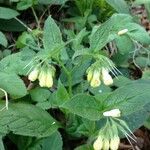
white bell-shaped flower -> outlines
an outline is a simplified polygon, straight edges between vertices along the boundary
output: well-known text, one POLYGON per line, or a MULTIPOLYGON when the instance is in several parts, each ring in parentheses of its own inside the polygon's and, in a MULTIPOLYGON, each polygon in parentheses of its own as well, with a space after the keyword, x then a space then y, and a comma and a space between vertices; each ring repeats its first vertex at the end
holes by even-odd
POLYGON ((128 32, 128 29, 122 29, 124 30, 120 30, 118 33, 118 35, 122 35, 128 32))
POLYGON ((103 146, 103 140, 101 136, 99 136, 96 140, 93 145, 94 150, 101 150, 103 146))
POLYGON ((116 135, 117 136, 113 136, 115 137, 111 139, 110 142, 110 149, 113 150, 118 150, 120 142, 120 138, 116 135))
POLYGON ((111 117, 120 117, 121 115, 121 111, 118 109, 112 109, 114 110, 107 111, 103 113, 104 116, 111 117))
POLYGON ((51 87, 53 86, 53 78, 52 71, 50 70, 47 71, 46 82, 46 87, 50 88, 51 87))
POLYGON ((28 75, 28 79, 31 81, 35 81, 38 77, 39 73, 39 68, 37 67, 35 68, 34 69, 34 70, 30 72, 29 77, 28 75))
POLYGON ((39 85, 42 87, 46 87, 47 85, 46 84, 47 76, 46 72, 42 70, 39 75, 38 80, 39 78, 39 85))
POLYGON ((109 140, 110 139, 105 138, 103 141, 103 145, 102 149, 105 150, 109 150, 109 145, 110 147, 109 140))
POLYGON ((105 85, 109 85, 113 84, 113 80, 109 73, 107 69, 103 68, 102 69, 102 79, 105 85))

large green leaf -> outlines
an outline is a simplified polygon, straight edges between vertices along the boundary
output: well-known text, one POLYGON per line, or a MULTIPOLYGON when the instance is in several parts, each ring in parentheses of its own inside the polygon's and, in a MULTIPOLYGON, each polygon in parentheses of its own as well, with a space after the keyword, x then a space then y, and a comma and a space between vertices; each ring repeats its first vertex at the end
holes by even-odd
POLYGON ((0 18, 3 19, 10 19, 15 17, 19 15, 20 14, 16 11, 9 8, 1 7, 0 8, 0 18))
POLYGON ((57 45, 62 43, 62 38, 60 30, 55 22, 51 17, 50 15, 45 22, 44 29, 44 35, 43 39, 44 47, 46 50, 50 50, 56 46, 57 45))
MULTIPOLYGON (((12 132, 15 134, 27 136, 45 137, 49 136, 57 130, 58 126, 56 123, 56 122, 48 113, 37 107, 33 105, 21 103, 15 103, 13 104, 9 103, 9 107, 8 110, 4 110, 0 112, 0 132, 5 133, 12 132)), ((0 108, 2 108, 5 106, 4 103, 1 102, 0 104, 0 108)))
POLYGON ((98 120, 103 117, 103 112, 118 108, 119 110, 120 108, 121 114, 122 116, 126 116, 136 112, 143 109, 149 102, 150 96, 150 86, 149 82, 142 80, 138 80, 140 81, 134 81, 119 88, 113 92, 109 96, 105 97, 101 97, 101 95, 99 95, 95 97, 88 95, 84 94, 80 94, 76 95, 69 101, 65 103, 62 107, 67 109, 71 112, 85 118, 92 120, 98 120), (141 88, 142 86, 142 90, 141 88))
POLYGON ((91 120, 98 120, 100 117, 100 113, 102 109, 99 101, 97 100, 92 96, 84 94, 77 94, 79 95, 75 95, 71 100, 67 102, 61 107, 66 108, 71 112, 78 115, 91 120))
POLYGON ((30 69, 32 65, 28 65, 33 59, 35 53, 31 50, 28 48, 24 48, 24 50, 22 50, 22 51, 8 56, 4 58, 0 61, 0 69, 6 72, 11 73, 15 73, 21 75, 27 75, 27 73, 30 69))
POLYGON ((125 25, 124 28, 126 28, 130 30, 131 31, 127 33, 130 37, 130 38, 139 42, 143 44, 145 44, 149 45, 150 41, 150 37, 147 31, 141 26, 135 23, 129 23, 125 25))
POLYGON ((33 143, 31 147, 28 148, 28 150, 62 150, 63 142, 62 143, 62 138, 59 132, 57 132, 53 133, 50 137, 45 138, 35 141, 35 143, 33 143))
POLYGON ((0 72, 0 82, 1 80, 0 84, 0 88, 4 89, 7 92, 13 97, 17 98, 25 96, 27 94, 27 90, 24 83, 23 82, 16 74, 10 73, 0 72))
POLYGON ((118 36, 117 34, 120 30, 124 29, 125 24, 127 24, 127 23, 132 21, 132 17, 130 15, 122 14, 114 14, 111 18, 101 25, 97 27, 94 27, 92 33, 90 37, 90 46, 91 50, 97 51, 103 48, 106 44, 114 39, 118 36))
POLYGON ((5 36, 1 31, 0 33, 0 44, 4 46, 5 47, 7 47, 8 42, 7 41, 6 37, 5 36))
POLYGON ((129 9, 127 4, 125 0, 119 0, 119 3, 118 0, 106 0, 106 2, 110 5, 119 13, 124 13, 129 14, 129 9))
POLYGON ((108 110, 114 108, 119 108, 121 111, 123 116, 125 116, 131 114, 140 110, 144 108, 150 101, 149 102, 150 94, 150 85, 149 81, 139 80, 140 81, 136 80, 138 81, 132 81, 131 83, 127 84, 126 85, 121 87, 116 90, 105 100, 106 102, 106 106, 105 106, 108 110))

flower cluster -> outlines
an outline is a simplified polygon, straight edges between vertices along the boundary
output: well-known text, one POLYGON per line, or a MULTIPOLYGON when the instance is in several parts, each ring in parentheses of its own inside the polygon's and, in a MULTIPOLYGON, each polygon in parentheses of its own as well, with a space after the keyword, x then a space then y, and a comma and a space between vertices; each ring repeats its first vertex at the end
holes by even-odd
POLYGON ((106 68, 98 68, 93 70, 91 69, 90 71, 90 68, 87 72, 87 79, 89 83, 90 81, 90 85, 93 87, 97 87, 100 86, 101 82, 101 79, 105 85, 109 85, 113 84, 113 80, 109 73, 108 69, 106 68))
POLYGON ((89 83, 90 81, 90 85, 93 87, 97 87, 101 85, 101 81, 103 81, 104 84, 108 86, 109 85, 113 84, 113 80, 110 74, 108 73, 110 72, 115 76, 117 76, 118 72, 119 72, 117 68, 115 66, 113 62, 108 58, 102 55, 100 55, 95 59, 97 59, 95 63, 94 63, 88 68, 86 72, 87 74, 87 79, 89 83))
POLYGON ((55 68, 51 65, 47 65, 49 66, 45 65, 41 66, 43 67, 36 67, 32 70, 34 71, 31 71, 28 77, 28 78, 30 81, 34 81, 38 79, 39 81, 39 85, 42 87, 47 87, 49 88, 53 86, 53 78, 55 74, 55 68))
POLYGON ((113 150, 118 150, 120 142, 120 139, 118 135, 114 135, 114 138, 113 136, 110 140, 110 138, 106 138, 105 136, 99 135, 95 142, 94 142, 93 146, 94 150, 102 150, 100 149, 106 150, 110 150, 108 149, 113 150))
POLYGON ((118 150, 120 142, 119 134, 118 136, 119 131, 123 133, 122 134, 126 136, 126 137, 129 141, 131 144, 130 139, 131 139, 136 142, 136 138, 129 128, 127 124, 122 120, 117 118, 118 116, 119 118, 121 113, 119 109, 112 109, 114 110, 107 111, 102 114, 106 117, 107 117, 107 121, 104 127, 100 129, 99 135, 98 136, 96 140, 94 141, 93 146, 94 150, 118 150))

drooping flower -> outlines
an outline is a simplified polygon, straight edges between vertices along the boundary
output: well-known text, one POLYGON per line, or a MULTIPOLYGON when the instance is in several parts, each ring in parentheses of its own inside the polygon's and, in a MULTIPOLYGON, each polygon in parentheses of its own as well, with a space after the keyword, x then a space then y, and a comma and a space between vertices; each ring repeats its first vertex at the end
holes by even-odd
POLYGON ((38 77, 40 71, 39 67, 35 67, 33 70, 33 72, 32 70, 28 76, 28 79, 31 81, 35 81, 38 77))
POLYGON ((118 150, 120 142, 120 139, 118 135, 114 136, 110 141, 110 149, 113 150, 118 150))
POLYGON ((109 117, 120 117, 121 115, 121 113, 119 109, 112 109, 112 110, 104 112, 103 115, 109 117))
POLYGON ((105 150, 109 150, 110 144, 109 146, 110 142, 109 144, 109 139, 108 138, 104 138, 103 143, 103 145, 102 149, 105 150))
POLYGON ((53 86, 53 78, 55 74, 55 68, 53 66, 49 66, 47 72, 46 82, 46 86, 49 88, 53 86))
POLYGON ((98 136, 98 137, 95 141, 93 145, 94 150, 101 150, 103 146, 103 138, 100 136, 98 136))
POLYGON ((43 68, 42 68, 38 78, 39 80, 39 85, 42 87, 48 87, 49 88, 53 86, 53 78, 55 74, 55 68, 53 66, 49 65, 50 66, 43 66, 43 68))
POLYGON ((110 75, 108 70, 104 68, 102 68, 102 79, 105 85, 109 85, 113 84, 113 80, 111 76, 110 75))
POLYGON ((47 74, 46 71, 42 70, 41 71, 38 78, 39 80, 39 85, 42 87, 46 87, 47 74))
POLYGON ((92 87, 96 87, 100 86, 101 83, 100 78, 100 72, 97 70, 96 69, 93 73, 93 74, 90 84, 92 87))
POLYGON ((108 58, 102 55, 98 55, 96 58, 96 62, 91 65, 87 70, 86 72, 87 74, 87 80, 90 84, 92 87, 96 87, 100 86, 102 80, 104 84, 108 86, 112 84, 113 84, 113 80, 110 74, 109 73, 110 71, 113 76, 117 76, 119 72, 119 71, 115 66, 113 62, 108 58))
POLYGON ((128 32, 128 29, 122 29, 124 30, 120 30, 118 33, 118 35, 122 35, 128 32))

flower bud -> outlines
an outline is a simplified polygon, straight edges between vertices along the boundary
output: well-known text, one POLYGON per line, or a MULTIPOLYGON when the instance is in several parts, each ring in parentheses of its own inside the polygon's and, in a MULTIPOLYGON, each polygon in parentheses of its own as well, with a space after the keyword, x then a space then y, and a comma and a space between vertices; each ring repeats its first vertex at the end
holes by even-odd
POLYGON ((42 87, 46 87, 47 74, 46 73, 44 70, 42 70, 39 75, 38 80, 39 78, 39 85, 42 87))
POLYGON ((93 145, 94 150, 101 150, 103 146, 103 144, 102 137, 100 135, 96 140, 93 145))
POLYGON ((113 80, 111 76, 109 74, 108 70, 103 68, 102 71, 102 79, 105 85, 109 85, 113 84, 113 80))
POLYGON ((122 35, 126 33, 127 31, 128 33, 128 29, 124 29, 120 31, 119 30, 118 35, 122 35))
POLYGON ((47 71, 46 82, 46 87, 50 88, 51 87, 53 86, 53 78, 51 70, 49 70, 47 71))
POLYGON ((104 138, 103 145, 102 149, 105 150, 109 150, 109 140, 106 138, 105 140, 104 138))
POLYGON ((114 110, 107 111, 103 113, 104 116, 113 117, 120 117, 121 115, 121 113, 119 109, 112 109, 114 110))
POLYGON ((29 75, 28 78, 30 81, 34 81, 38 78, 39 72, 39 68, 37 67, 35 68, 34 69, 29 75))
POLYGON ((117 136, 116 136, 110 140, 110 149, 113 150, 118 150, 120 141, 120 138, 117 136))
POLYGON ((100 72, 96 70, 93 72, 93 76, 90 84, 92 87, 97 87, 101 84, 100 77, 100 72))

